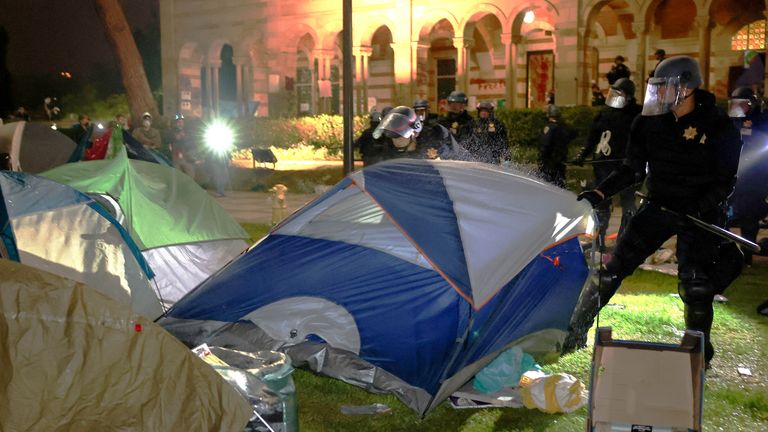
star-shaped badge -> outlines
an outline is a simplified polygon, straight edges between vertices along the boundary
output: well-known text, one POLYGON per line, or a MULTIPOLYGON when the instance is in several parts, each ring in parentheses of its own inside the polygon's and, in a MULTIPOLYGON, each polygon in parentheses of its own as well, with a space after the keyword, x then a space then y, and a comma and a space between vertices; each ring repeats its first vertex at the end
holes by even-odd
POLYGON ((698 132, 696 128, 692 126, 690 126, 684 130, 683 137, 687 140, 693 140, 697 134, 698 132))

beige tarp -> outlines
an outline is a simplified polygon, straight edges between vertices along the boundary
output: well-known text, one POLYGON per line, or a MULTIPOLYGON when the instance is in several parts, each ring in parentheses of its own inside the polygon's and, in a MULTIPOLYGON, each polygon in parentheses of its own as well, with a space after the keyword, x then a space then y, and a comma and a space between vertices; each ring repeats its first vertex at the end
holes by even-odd
POLYGON ((182 344, 159 326, 85 285, 10 261, 0 259, 0 431, 243 431, 252 411, 245 399, 209 366, 195 356, 182 344))

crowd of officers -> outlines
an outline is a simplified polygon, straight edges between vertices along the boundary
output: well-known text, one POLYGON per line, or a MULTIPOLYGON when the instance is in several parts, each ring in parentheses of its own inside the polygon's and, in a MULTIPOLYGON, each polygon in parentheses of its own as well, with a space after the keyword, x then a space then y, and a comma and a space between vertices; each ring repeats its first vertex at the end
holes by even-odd
MULTIPOLYGON (((693 224, 688 216, 718 227, 738 226, 743 236, 755 243, 761 221, 768 216, 768 124, 762 111, 762 102, 752 89, 740 86, 731 94, 728 113, 716 106, 714 94, 700 88, 703 79, 696 59, 685 56, 666 58, 663 54, 647 83, 646 96, 642 105, 635 100, 636 87, 627 74, 616 73, 602 109, 595 117, 584 146, 570 163, 579 166, 590 164, 594 171, 594 182, 577 197, 594 207, 599 229, 598 250, 605 251, 605 238, 614 194, 620 197, 622 215, 617 244, 607 263, 599 272, 599 282, 583 294, 576 311, 566 349, 584 346, 586 333, 599 310, 608 303, 623 281, 668 239, 677 235, 678 290, 684 305, 686 328, 703 332, 705 357, 708 368, 715 351, 710 336, 713 317, 713 300, 740 274, 743 264, 751 264, 751 255, 742 253, 735 245, 693 224), (638 208, 635 194, 644 182, 646 197, 638 208)), ((494 107, 486 101, 477 105, 477 118, 466 112, 467 96, 460 92, 452 92, 448 98, 447 112, 442 118, 431 114, 426 100, 417 100, 412 107, 402 106, 371 116, 371 126, 357 142, 366 166, 391 158, 461 159, 498 164, 510 159, 506 128, 494 116, 494 107)), ((544 180, 564 187, 568 145, 576 136, 574 129, 562 121, 553 97, 546 108, 547 123, 540 138, 538 167, 544 180)))
POLYGON ((370 117, 370 127, 366 129, 356 141, 355 146, 359 149, 365 166, 369 166, 383 160, 401 158, 441 159, 468 160, 499 164, 510 160, 507 132, 505 126, 494 118, 494 106, 489 102, 482 102, 477 105, 477 118, 473 118, 466 110, 468 99, 464 93, 455 90, 448 97, 448 111, 443 117, 429 111, 429 101, 422 99, 416 100, 412 107, 400 106, 393 108, 384 108, 381 113, 373 112, 370 117))

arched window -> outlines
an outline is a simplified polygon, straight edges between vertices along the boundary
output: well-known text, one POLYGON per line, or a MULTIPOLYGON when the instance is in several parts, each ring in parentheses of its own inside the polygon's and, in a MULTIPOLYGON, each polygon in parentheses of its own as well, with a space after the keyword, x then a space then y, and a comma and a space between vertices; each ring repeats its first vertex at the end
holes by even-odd
POLYGON ((765 48, 766 28, 766 20, 759 20, 751 23, 741 28, 731 39, 731 50, 735 51, 754 50, 761 50, 765 48))

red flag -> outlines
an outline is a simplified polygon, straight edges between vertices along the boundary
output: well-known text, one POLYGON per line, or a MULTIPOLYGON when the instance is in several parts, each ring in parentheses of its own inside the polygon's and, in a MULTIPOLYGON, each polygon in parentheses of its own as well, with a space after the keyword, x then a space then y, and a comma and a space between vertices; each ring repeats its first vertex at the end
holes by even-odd
POLYGON ((85 154, 83 160, 100 160, 105 158, 109 144, 110 138, 112 133, 112 129, 108 129, 105 133, 102 134, 99 138, 95 139, 90 147, 86 149, 85 154))

